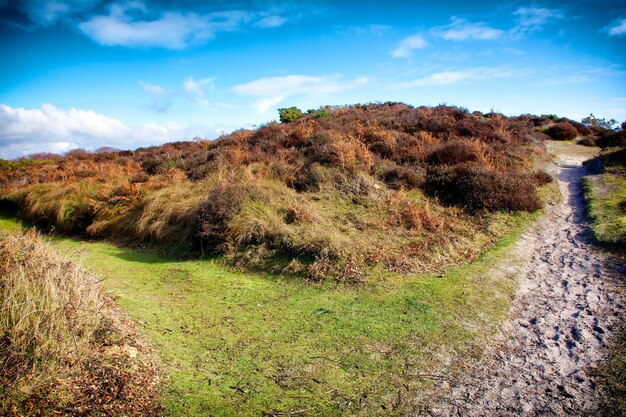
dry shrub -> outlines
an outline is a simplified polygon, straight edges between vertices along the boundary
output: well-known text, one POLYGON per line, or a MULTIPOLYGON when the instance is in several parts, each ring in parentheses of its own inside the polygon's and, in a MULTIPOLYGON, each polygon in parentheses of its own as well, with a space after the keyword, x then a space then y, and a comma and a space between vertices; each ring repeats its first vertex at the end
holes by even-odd
POLYGON ((62 259, 44 243, 36 232, 30 231, 23 235, 3 235, 0 239, 0 340, 0 413, 17 416, 76 415, 123 415, 140 416, 157 414, 159 407, 156 401, 158 379, 153 362, 133 336, 132 329, 116 327, 125 322, 112 302, 104 297, 99 283, 95 277, 81 270, 75 263, 62 259), (128 342, 137 346, 129 347, 128 342))
POLYGON ((515 173, 490 171, 475 163, 465 163, 449 167, 436 167, 429 170, 426 181, 427 190, 445 203, 462 206, 470 211, 484 209, 489 210, 526 211, 532 212, 542 207, 535 184, 528 178, 515 173))
POLYGON ((478 141, 453 140, 445 143, 434 149, 428 157, 428 161, 432 164, 451 165, 467 162, 475 162, 480 163, 483 165, 488 165, 488 161, 485 152, 484 147, 478 141))
POLYGON ((577 143, 584 146, 593 147, 598 146, 596 142, 597 138, 594 136, 588 135, 590 136, 585 136, 578 141, 577 143))
POLYGON ((331 174, 328 169, 327 169, 315 161, 314 163, 303 165, 293 174, 293 178, 286 184, 298 192, 312 192, 319 191, 323 185, 331 181, 331 174))
POLYGON ((390 226, 400 226, 408 230, 422 230, 434 231, 441 225, 441 221, 431 212, 430 205, 428 200, 421 204, 415 201, 409 199, 403 191, 398 191, 387 197, 387 206, 390 214, 389 219, 390 226))
POLYGON ((312 215, 302 206, 298 204, 293 204, 284 209, 284 215, 283 217, 286 224, 303 223, 311 223, 314 219, 312 215))
POLYGON ((540 187, 553 182, 553 177, 544 170, 538 170, 533 173, 532 178, 535 184, 540 187))
POLYGON ((604 130, 599 136, 596 141, 596 145, 603 148, 610 147, 626 147, 626 130, 623 129, 618 131, 608 130, 604 130))
POLYGON ((219 179, 215 185, 209 192, 206 198, 199 206, 196 217, 195 228, 195 234, 203 251, 206 249, 212 252, 217 252, 221 250, 220 246, 226 242, 228 237, 226 233, 229 223, 239 212, 244 202, 255 199, 258 195, 258 187, 253 184, 250 184, 237 179, 231 174, 226 178, 219 179))
POLYGON ((545 133, 553 139, 558 140, 571 140, 575 139, 578 135, 578 131, 571 123, 567 122, 560 122, 552 125, 545 130, 545 133))
POLYGON ((413 189, 422 186, 424 179, 423 172, 419 172, 415 167, 409 166, 400 166, 392 162, 388 162, 382 165, 380 174, 379 175, 380 179, 386 183, 390 188, 398 190, 402 188, 407 189, 413 189))

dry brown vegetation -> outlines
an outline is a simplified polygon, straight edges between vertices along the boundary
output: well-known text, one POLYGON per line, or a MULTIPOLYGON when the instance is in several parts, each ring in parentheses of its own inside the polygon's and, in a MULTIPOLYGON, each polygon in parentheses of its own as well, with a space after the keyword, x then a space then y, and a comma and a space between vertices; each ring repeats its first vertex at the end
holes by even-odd
POLYGON ((103 296, 100 285, 95 277, 79 268, 76 264, 61 258, 43 242, 36 232, 30 231, 25 234, 0 235, 0 377, 0 414, 8 416, 49 416, 53 415, 92 416, 148 416, 158 414, 159 408, 156 398, 158 391, 158 380, 154 364, 130 325, 110 298, 103 296))
POLYGON ((10 162, 0 172, 0 196, 32 221, 64 231, 102 237, 131 238, 140 241, 166 242, 191 247, 201 253, 220 253, 233 263, 249 268, 283 271, 313 278, 334 277, 358 280, 371 268, 403 272, 430 269, 472 258, 494 242, 499 233, 494 226, 499 212, 534 211, 542 206, 536 189, 550 178, 536 172, 534 161, 544 153, 542 142, 550 126, 566 126, 567 132, 589 130, 578 122, 526 115, 508 118, 498 113, 483 114, 449 106, 415 108, 397 103, 324 108, 324 117, 309 112, 290 123, 271 123, 254 130, 241 130, 212 141, 181 142, 130 151, 88 153, 80 151, 60 159, 10 162))

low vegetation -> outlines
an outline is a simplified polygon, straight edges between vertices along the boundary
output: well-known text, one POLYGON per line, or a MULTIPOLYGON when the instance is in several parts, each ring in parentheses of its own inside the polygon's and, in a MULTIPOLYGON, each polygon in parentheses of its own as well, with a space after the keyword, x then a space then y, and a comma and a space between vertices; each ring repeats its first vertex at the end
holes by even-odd
POLYGON ((0 360, 0 414, 8 416, 90 415, 95 416, 126 415, 155 415, 159 408, 156 398, 158 381, 154 365, 123 315, 110 299, 103 295, 100 284, 95 277, 72 262, 61 258, 34 232, 8 234, 0 230, 0 360))
POLYGON ((40 225, 67 233, 81 233, 89 236, 171 244, 201 254, 219 254, 230 263, 245 268, 296 274, 312 280, 334 279, 359 282, 376 270, 406 273, 440 269, 476 258, 507 232, 507 222, 541 208, 538 188, 550 178, 537 170, 537 161, 545 156, 542 141, 553 126, 566 127, 568 131, 585 128, 582 124, 561 119, 525 115, 511 118, 495 113, 484 114, 447 106, 414 108, 400 103, 338 107, 328 106, 304 113, 295 108, 280 109, 282 123, 270 123, 255 130, 240 130, 214 141, 181 142, 130 151, 75 152, 63 158, 10 162, 20 167, 0 170, 0 203, 18 210, 21 216, 40 225))
POLYGON ((587 165, 596 170, 596 174, 585 178, 583 184, 588 206, 589 214, 593 220, 592 230, 598 242, 616 248, 626 248, 626 147, 607 150, 594 160, 588 161, 587 165))
MULTIPOLYGON (((180 261, 149 250, 118 246, 99 241, 83 241, 67 237, 55 237, 51 242, 59 253, 69 254, 80 253, 83 265, 95 274, 107 278, 101 283, 140 328, 148 345, 153 346, 159 355, 163 380, 161 399, 165 416, 258 416, 262 415, 403 416, 417 413, 428 399, 421 397, 436 380, 453 379, 467 364, 480 357, 484 345, 506 314, 515 289, 515 277, 505 270, 491 271, 490 266, 505 259, 508 263, 515 262, 506 249, 529 222, 517 222, 512 235, 471 265, 446 270, 445 274, 423 274, 409 279, 393 273, 380 273, 371 284, 355 286, 326 282, 313 284, 293 277, 235 271, 214 259, 180 261)), ((0 227, 14 229, 14 218, 2 217, 0 227)), ((122 362, 119 369, 123 372, 129 367, 122 362)))

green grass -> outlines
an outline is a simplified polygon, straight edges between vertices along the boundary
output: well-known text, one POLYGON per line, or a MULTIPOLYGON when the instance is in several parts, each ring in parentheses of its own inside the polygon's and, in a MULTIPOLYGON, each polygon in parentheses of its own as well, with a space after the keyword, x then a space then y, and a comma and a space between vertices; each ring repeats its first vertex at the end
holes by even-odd
POLYGON ((595 237, 600 243, 618 246, 626 247, 626 177, 610 172, 606 172, 599 174, 587 177, 583 181, 583 186, 588 205, 589 216, 593 219, 592 230, 595 237))
MULTIPOLYGON (((380 275, 376 283, 355 287, 326 284, 313 285, 300 280, 275 275, 237 272, 224 267, 219 260, 179 261, 149 251, 119 247, 103 242, 84 242, 64 237, 50 238, 59 253, 81 258, 83 266, 106 279, 103 284, 140 328, 146 339, 158 351, 165 379, 163 399, 167 416, 255 416, 297 412, 301 415, 407 415, 418 397, 430 387, 433 375, 447 377, 461 370, 463 365, 479 357, 486 341, 506 313, 516 287, 515 278, 505 271, 490 271, 492 265, 506 256, 508 248, 532 218, 528 217, 517 222, 512 233, 476 262, 447 272, 444 276, 425 275, 406 278, 391 274, 380 275)), ((17 223, 10 217, 0 215, 0 228, 13 229, 17 223)))

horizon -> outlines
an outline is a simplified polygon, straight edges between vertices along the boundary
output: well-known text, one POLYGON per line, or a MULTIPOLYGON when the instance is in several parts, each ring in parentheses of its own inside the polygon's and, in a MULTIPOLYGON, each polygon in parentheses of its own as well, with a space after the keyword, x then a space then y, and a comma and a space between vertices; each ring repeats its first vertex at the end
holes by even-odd
POLYGON ((199 137, 212 139, 237 129, 254 127, 278 119, 277 108, 296 106, 304 110, 330 105, 382 102, 403 102, 413 106, 446 104, 484 112, 495 111, 506 115, 553 114, 579 121, 593 112, 599 118, 626 120, 626 6, 619 1, 521 2, 466 4, 456 1, 427 4, 356 2, 268 2, 246 1, 220 3, 183 1, 174 6, 165 1, 57 1, 35 0, 16 4, 0 0, 1 53, 8 58, 2 70, 0 97, 0 158, 10 159, 40 152, 62 153, 77 148, 92 150, 107 146, 123 149, 132 149, 199 137))

